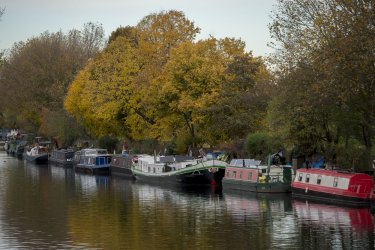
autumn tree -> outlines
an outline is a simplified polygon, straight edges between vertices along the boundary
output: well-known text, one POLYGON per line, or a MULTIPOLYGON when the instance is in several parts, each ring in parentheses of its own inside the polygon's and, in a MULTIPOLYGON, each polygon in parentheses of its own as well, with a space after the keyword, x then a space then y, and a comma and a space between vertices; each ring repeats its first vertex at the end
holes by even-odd
MULTIPOLYGON (((297 1, 287 1, 281 0, 273 14, 273 23, 269 26, 279 52, 275 58, 278 63, 278 68, 281 75, 280 79, 289 79, 286 85, 298 81, 300 75, 295 73, 301 70, 301 65, 309 65, 313 74, 307 81, 311 83, 314 95, 307 95, 309 99, 313 98, 317 102, 305 102, 304 104, 310 111, 315 110, 323 118, 329 119, 328 123, 338 137, 347 141, 351 138, 360 140, 366 149, 364 157, 367 167, 370 168, 371 153, 374 136, 374 105, 375 55, 373 51, 375 40, 374 9, 375 1, 320 0, 316 1, 301 0, 297 1), (343 117, 343 119, 330 119, 333 117, 343 117), (323 115, 328 111, 330 115, 323 115)), ((305 119, 311 124, 315 124, 312 119, 317 119, 315 115, 305 119)), ((311 88, 307 88, 305 93, 310 93, 311 88)), ((316 145, 316 141, 310 141, 311 145, 316 145)), ((302 116, 295 115, 298 120, 302 116)), ((300 80, 299 84, 304 84, 300 80)))
POLYGON ((137 140, 154 139, 162 143, 176 142, 179 152, 185 152, 188 145, 195 146, 205 143, 216 145, 221 141, 245 137, 249 131, 254 131, 261 127, 267 105, 269 84, 269 75, 261 58, 253 57, 251 53, 245 52, 245 44, 240 40, 227 38, 218 40, 214 38, 195 42, 194 38, 199 30, 179 11, 169 11, 146 16, 134 27, 119 28, 111 35, 109 43, 105 50, 87 65, 77 76, 70 87, 65 103, 65 108, 90 129, 93 134, 123 136, 137 140))
MULTIPOLYGON (((33 132, 39 132, 49 135, 62 134, 60 130, 67 130, 63 127, 69 128, 69 124, 59 123, 50 123, 53 119, 45 119, 48 117, 59 117, 64 114, 63 107, 63 101, 69 85, 75 75, 87 62, 90 57, 97 53, 103 44, 104 34, 102 27, 89 23, 84 26, 82 31, 76 30, 72 30, 65 34, 61 32, 53 33, 46 32, 25 42, 16 43, 12 48, 6 58, 1 71, 0 87, 7 95, 2 97, 3 104, 2 108, 8 117, 14 117, 18 126, 33 132), (60 131, 54 131, 58 126, 60 131)), ((55 119, 61 121, 61 120, 70 121, 67 116, 63 119, 55 119)))
POLYGON ((110 38, 110 42, 105 50, 78 75, 72 84, 65 102, 65 107, 71 114, 81 118, 90 129, 93 134, 113 133, 120 136, 128 136, 136 139, 153 137, 149 127, 155 124, 155 115, 157 111, 153 105, 145 99, 151 94, 148 88, 153 80, 159 75, 168 58, 169 51, 172 47, 193 39, 199 30, 180 11, 171 11, 152 14, 142 19, 137 26, 118 29, 110 38), (114 126, 103 126, 103 119, 114 126), (115 124, 119 125, 114 129, 115 124), (108 106, 111 102, 113 106, 108 106), (118 122, 113 123, 114 119, 118 122))
POLYGON ((186 43, 172 50, 170 57, 160 80, 156 82, 159 86, 154 88, 154 92, 158 93, 154 99, 159 107, 159 123, 158 128, 166 127, 168 131, 174 131, 175 135, 168 134, 170 137, 184 138, 188 132, 188 141, 193 147, 202 142, 212 145, 218 145, 218 143, 236 138, 244 138, 249 132, 258 130, 265 114, 268 99, 263 91, 264 83, 259 79, 265 79, 264 73, 265 67, 260 58, 254 58, 251 54, 244 51, 244 43, 239 40, 226 38, 221 40, 211 39, 200 41, 193 43, 186 43))

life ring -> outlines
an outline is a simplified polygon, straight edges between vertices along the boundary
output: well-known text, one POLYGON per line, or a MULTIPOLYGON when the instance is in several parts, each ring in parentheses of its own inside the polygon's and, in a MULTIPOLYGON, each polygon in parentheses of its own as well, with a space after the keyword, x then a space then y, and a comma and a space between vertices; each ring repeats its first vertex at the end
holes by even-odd
POLYGON ((209 168, 209 172, 214 173, 218 172, 218 168, 209 168))

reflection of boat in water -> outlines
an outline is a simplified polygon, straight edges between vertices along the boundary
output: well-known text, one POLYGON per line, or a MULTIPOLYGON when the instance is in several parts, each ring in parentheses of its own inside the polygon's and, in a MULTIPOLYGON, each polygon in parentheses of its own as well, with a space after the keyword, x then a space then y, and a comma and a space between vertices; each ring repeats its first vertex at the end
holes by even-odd
MULTIPOLYGON (((293 232, 297 231, 294 215, 291 213, 292 209, 292 199, 290 194, 286 193, 251 193, 240 191, 235 191, 227 192, 223 189, 223 198, 225 202, 226 210, 230 216, 232 225, 240 227, 240 230, 245 230, 251 228, 252 232, 265 231, 270 238, 266 240, 271 244, 269 246, 265 247, 265 245, 257 245, 257 242, 253 242, 246 248, 253 249, 265 248, 267 249, 282 249, 281 245, 289 245, 295 236, 285 232, 293 232)), ((253 240, 257 241, 258 240, 257 236, 253 236, 253 240)))
POLYGON ((334 204, 340 204, 350 206, 370 206, 370 201, 373 194, 374 182, 373 178, 366 174, 335 170, 317 169, 308 169, 304 168, 302 169, 298 169, 294 180, 292 184, 292 188, 293 196, 303 198, 310 199, 322 202, 330 202, 334 204))
POLYGON ((298 200, 293 200, 293 209, 299 221, 309 224, 314 224, 321 227, 326 226, 330 228, 351 227, 358 229, 372 229, 374 225, 374 219, 368 208, 362 208, 342 207, 333 205, 310 202, 298 200))
POLYGON ((252 195, 250 195, 246 192, 237 191, 239 192, 224 192, 223 196, 225 200, 226 205, 229 212, 235 217, 243 218, 243 216, 257 217, 263 213, 280 214, 278 215, 283 216, 285 212, 291 210, 291 198, 290 194, 281 193, 279 194, 265 194, 261 193, 252 195))
POLYGON ((106 190, 108 189, 110 184, 110 180, 109 176, 101 175, 88 175, 80 173, 75 173, 75 184, 81 188, 83 193, 86 194, 90 194, 98 192, 101 190, 106 190))
POLYGON ((290 166, 281 165, 261 166, 259 161, 251 159, 232 159, 225 171, 225 175, 222 181, 223 185, 223 189, 229 189, 263 193, 283 193, 290 192, 291 190, 292 171, 290 166))
MULTIPOLYGON (((169 187, 153 185, 125 179, 122 181, 131 182, 131 188, 132 196, 136 198, 139 203, 146 207, 150 204, 164 204, 166 210, 173 208, 173 211, 180 210, 185 210, 190 207, 195 209, 199 206, 199 210, 205 214, 205 217, 214 217, 225 213, 225 210, 218 210, 217 208, 222 202, 221 196, 214 191, 210 186, 197 186, 185 189, 180 186, 169 187)), ((168 213, 166 211, 162 213, 168 213)))
POLYGON ((225 172, 226 162, 220 160, 203 158, 197 159, 181 156, 163 156, 139 155, 132 168, 133 173, 137 180, 157 183, 162 184, 191 184, 195 185, 214 184, 220 184, 225 172))

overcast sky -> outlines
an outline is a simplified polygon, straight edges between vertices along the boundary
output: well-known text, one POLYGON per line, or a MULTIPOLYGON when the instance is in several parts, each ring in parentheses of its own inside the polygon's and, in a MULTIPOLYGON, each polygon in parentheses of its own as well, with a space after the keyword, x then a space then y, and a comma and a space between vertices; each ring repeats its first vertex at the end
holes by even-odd
POLYGON ((5 7, 5 12, 0 21, 0 50, 11 48, 14 42, 24 41, 45 31, 54 32, 61 30, 65 32, 74 28, 79 29, 83 28, 84 23, 91 22, 103 24, 107 38, 113 30, 121 26, 136 25, 142 18, 151 13, 162 11, 175 10, 183 11, 188 19, 201 29, 201 34, 197 37, 200 39, 207 38, 210 34, 216 38, 231 37, 241 39, 246 42, 247 50, 252 51, 255 56, 264 56, 273 51, 266 45, 270 40, 269 31, 267 26, 270 21, 271 12, 277 0, 0 0, 0 7, 5 7))

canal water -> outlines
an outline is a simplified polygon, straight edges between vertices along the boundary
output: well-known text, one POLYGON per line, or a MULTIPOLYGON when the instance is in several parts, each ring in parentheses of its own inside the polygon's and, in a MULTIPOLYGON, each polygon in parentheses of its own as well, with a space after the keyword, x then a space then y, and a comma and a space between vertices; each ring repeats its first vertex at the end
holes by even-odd
POLYGON ((319 249, 374 249, 374 217, 368 209, 357 209, 312 203, 292 199, 290 195, 260 195, 228 192, 211 188, 182 188, 176 189, 139 183, 128 179, 105 176, 96 176, 74 172, 71 168, 66 168, 50 165, 37 165, 29 164, 0 152, 0 249, 7 249, 138 249, 319 249))

